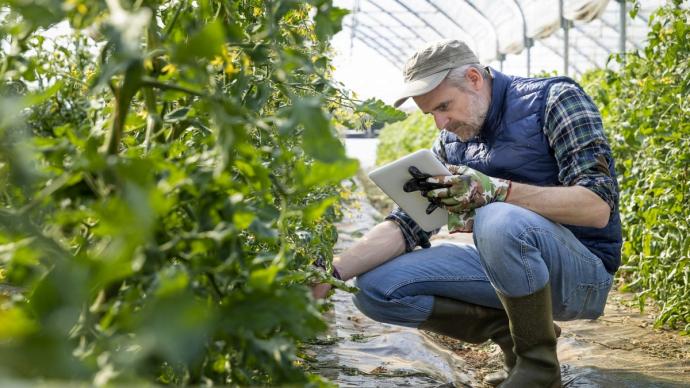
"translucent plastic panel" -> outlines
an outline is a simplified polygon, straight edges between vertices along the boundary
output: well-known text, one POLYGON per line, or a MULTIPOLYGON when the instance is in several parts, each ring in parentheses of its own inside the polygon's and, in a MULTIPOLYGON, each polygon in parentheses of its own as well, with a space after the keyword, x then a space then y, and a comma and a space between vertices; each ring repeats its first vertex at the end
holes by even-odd
MULTIPOLYGON (((374 46, 377 52, 399 67, 419 47, 433 40, 455 38, 465 40, 483 62, 499 67, 504 65, 515 74, 527 74, 527 51, 524 46, 524 35, 534 39, 534 45, 530 51, 530 73, 534 74, 540 70, 565 72, 565 35, 560 25, 559 0, 336 0, 337 5, 353 10, 359 4, 358 12, 345 18, 345 30, 352 35, 351 44, 374 46), (523 28, 523 12, 527 24, 523 28)), ((592 68, 606 65, 610 55, 621 51, 621 14, 620 3, 616 0, 563 0, 564 17, 571 22, 568 37, 568 74, 575 75, 592 68)), ((643 49, 648 28, 647 24, 650 14, 660 6, 664 4, 664 0, 646 0, 639 2, 639 15, 632 20, 626 11, 625 50, 643 49)), ((629 2, 627 6, 628 12, 632 6, 629 2)))
POLYGON ((424 10, 426 6, 435 11, 435 15, 431 16, 441 29, 444 25, 456 27, 444 38, 451 39, 460 39, 466 42, 475 52, 480 60, 496 57, 496 37, 493 32, 493 28, 486 18, 466 2, 453 0, 428 0, 424 1, 416 0, 405 0, 404 3, 424 10))
POLYGON ((519 54, 524 48, 523 21, 519 9, 514 0, 503 0, 499 1, 493 0, 473 0, 477 7, 484 10, 489 20, 493 25, 498 37, 498 51, 503 54, 519 54))
POLYGON ((527 36, 533 38, 538 39, 547 37, 554 33, 560 26, 559 4, 557 0, 517 0, 521 5, 527 21, 527 36))
POLYGON ((606 8, 610 0, 564 0, 563 9, 563 16, 567 19, 589 22, 600 16, 606 8))
MULTIPOLYGON (((476 6, 474 1, 440 0, 428 0, 427 2, 434 5, 436 10, 445 15, 446 21, 460 24, 472 37, 476 44, 476 48, 475 52, 482 62, 487 62, 496 57, 497 53, 497 36, 493 25, 487 16, 484 9, 476 6)), ((421 3, 421 1, 417 0, 416 3, 421 3)), ((454 39, 454 36, 449 37, 454 39)))

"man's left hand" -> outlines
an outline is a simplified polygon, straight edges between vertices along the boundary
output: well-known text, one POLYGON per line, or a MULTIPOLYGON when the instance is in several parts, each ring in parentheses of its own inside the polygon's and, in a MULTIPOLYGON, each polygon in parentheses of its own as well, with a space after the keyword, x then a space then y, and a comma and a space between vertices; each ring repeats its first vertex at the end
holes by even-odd
POLYGON ((447 165, 448 170, 454 175, 444 176, 436 176, 427 178, 427 182, 431 185, 440 185, 444 187, 432 189, 422 194, 431 200, 440 202, 449 212, 463 214, 492 202, 502 202, 506 200, 511 186, 511 181, 504 179, 491 177, 469 167, 465 166, 447 165))

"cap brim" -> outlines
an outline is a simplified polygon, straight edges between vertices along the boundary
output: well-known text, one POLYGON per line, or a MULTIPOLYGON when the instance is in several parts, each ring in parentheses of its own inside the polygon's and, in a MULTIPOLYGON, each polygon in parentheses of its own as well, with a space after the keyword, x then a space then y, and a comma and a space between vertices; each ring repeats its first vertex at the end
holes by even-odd
POLYGON ((451 69, 448 69, 424 78, 405 83, 403 90, 400 92, 399 97, 394 104, 396 108, 403 104, 409 97, 413 97, 425 94, 437 87, 445 78, 451 69))

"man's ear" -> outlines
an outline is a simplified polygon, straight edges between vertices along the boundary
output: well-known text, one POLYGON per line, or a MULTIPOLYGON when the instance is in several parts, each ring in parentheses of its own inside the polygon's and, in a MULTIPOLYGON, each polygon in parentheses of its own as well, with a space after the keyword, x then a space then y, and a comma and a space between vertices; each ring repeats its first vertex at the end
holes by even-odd
POLYGON ((467 79, 468 83, 472 88, 473 90, 478 91, 483 87, 484 79, 479 71, 475 68, 472 67, 468 69, 465 75, 467 79))

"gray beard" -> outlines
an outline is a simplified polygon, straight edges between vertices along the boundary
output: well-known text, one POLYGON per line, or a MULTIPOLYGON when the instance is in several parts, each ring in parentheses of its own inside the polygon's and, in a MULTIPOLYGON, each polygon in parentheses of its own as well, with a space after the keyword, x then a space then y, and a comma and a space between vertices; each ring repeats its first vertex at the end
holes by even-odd
POLYGON ((450 123, 446 130, 456 135, 463 142, 469 141, 478 135, 486 118, 489 106, 489 102, 478 93, 472 92, 468 92, 470 95, 470 99, 468 104, 471 112, 477 112, 477 114, 469 120, 463 122, 457 121, 450 123))

